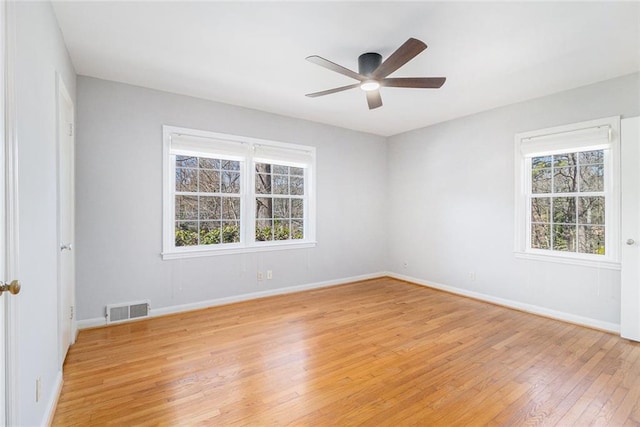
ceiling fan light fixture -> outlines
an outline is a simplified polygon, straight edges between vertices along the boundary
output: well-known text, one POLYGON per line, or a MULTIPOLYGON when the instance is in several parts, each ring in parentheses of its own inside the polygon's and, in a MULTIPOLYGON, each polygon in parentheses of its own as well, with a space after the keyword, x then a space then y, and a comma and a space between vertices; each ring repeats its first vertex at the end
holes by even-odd
POLYGON ((365 80, 360 86, 360 88, 365 91, 371 91, 376 90, 380 88, 380 83, 374 80, 365 80))

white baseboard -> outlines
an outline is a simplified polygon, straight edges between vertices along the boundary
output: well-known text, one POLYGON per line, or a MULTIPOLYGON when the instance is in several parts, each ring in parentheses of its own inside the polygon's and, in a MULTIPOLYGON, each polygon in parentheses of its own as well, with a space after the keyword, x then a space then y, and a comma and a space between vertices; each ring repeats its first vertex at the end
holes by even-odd
POLYGON ((47 403, 46 409, 44 413, 43 421, 47 422, 40 425, 47 426, 52 426, 53 420, 57 406, 58 401, 61 394, 63 383, 63 375, 62 370, 59 370, 56 376, 55 383, 54 392, 47 403))
MULTIPOLYGON (((229 304, 244 301, 272 296, 280 295, 314 289, 340 285, 365 280, 379 278, 388 275, 385 271, 375 273, 332 280, 288 287, 262 291, 196 302, 192 303, 152 309, 150 311, 150 317, 155 317, 195 310, 229 304)), ((77 326, 78 330, 102 326, 107 325, 105 317, 77 320, 77 326)))
POLYGON ((387 276, 419 285, 491 303, 550 318, 618 334, 620 333, 620 325, 595 319, 554 310, 547 308, 502 298, 463 289, 430 281, 415 278, 392 272, 386 272, 387 276))

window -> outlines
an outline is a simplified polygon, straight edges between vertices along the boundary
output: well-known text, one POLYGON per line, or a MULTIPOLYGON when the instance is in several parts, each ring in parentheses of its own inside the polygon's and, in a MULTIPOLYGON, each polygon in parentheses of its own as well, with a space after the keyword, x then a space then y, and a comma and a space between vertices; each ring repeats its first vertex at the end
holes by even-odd
POLYGON ((314 183, 315 149, 310 147, 165 126, 163 130, 164 142, 164 220, 163 255, 165 259, 313 246, 315 242, 315 214, 314 183))
POLYGON ((521 257, 613 268, 619 268, 619 217, 619 166, 619 116, 516 135, 516 173, 518 181, 516 199, 516 255, 521 257))

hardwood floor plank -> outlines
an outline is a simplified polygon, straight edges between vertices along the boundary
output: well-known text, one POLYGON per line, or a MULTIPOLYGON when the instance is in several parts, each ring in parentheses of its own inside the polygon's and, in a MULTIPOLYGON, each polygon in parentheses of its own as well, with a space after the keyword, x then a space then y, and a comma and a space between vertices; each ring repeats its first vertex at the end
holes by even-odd
POLYGON ((53 422, 54 426, 149 425, 290 425, 294 426, 353 425, 389 426, 400 425, 614 425, 637 424, 640 417, 640 345, 613 335, 488 304, 385 278, 251 301, 80 332, 64 366, 64 384, 53 422))

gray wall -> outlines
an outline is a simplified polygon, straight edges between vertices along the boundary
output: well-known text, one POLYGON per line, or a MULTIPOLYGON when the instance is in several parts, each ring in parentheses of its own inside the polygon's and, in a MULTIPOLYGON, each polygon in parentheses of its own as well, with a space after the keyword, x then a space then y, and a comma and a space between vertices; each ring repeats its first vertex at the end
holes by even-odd
POLYGON ((341 279, 385 271, 386 223, 386 138, 212 102, 113 82, 79 76, 77 101, 76 186, 77 307, 79 320, 103 318, 106 304, 150 299, 152 310, 287 287, 341 279), (170 125, 308 145, 317 147, 317 247, 313 248, 163 261, 160 256, 162 240, 162 125, 170 125), (257 281, 257 271, 273 270, 273 280, 257 281))
POLYGON ((61 76, 73 99, 75 95, 75 72, 71 64, 50 3, 46 2, 16 2, 16 51, 15 72, 16 108, 19 161, 19 212, 20 234, 19 278, 23 285, 19 296, 18 331, 18 377, 19 425, 43 425, 55 398, 61 369, 58 358, 57 263, 58 246, 57 237, 57 71, 61 76), (36 377, 42 377, 42 396, 39 402, 35 401, 36 377))
POLYGON ((505 299, 613 324, 620 323, 620 271, 519 259, 514 258, 514 134, 521 132, 616 115, 630 117, 640 115, 640 73, 623 77, 435 125, 389 138, 388 153, 390 222, 389 227, 389 267, 394 273, 475 293, 505 299), (469 279, 470 271, 476 274, 476 280, 469 279))

